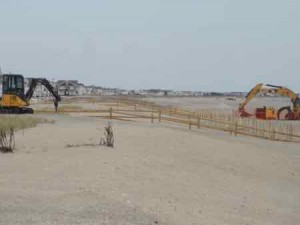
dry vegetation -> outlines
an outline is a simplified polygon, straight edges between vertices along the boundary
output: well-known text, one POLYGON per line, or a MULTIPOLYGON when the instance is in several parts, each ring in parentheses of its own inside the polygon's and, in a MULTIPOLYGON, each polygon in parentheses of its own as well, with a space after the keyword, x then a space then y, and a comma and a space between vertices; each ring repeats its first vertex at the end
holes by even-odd
POLYGON ((114 147, 114 135, 112 126, 111 122, 110 124, 109 122, 105 128, 104 134, 105 138, 101 138, 100 143, 100 145, 104 145, 108 147, 114 147))
POLYGON ((6 115, 0 117, 0 152, 6 153, 8 152, 12 152, 15 148, 15 136, 14 138, 15 131, 24 129, 34 127, 39 123, 52 123, 55 121, 46 120, 46 119, 29 116, 16 116, 6 115))

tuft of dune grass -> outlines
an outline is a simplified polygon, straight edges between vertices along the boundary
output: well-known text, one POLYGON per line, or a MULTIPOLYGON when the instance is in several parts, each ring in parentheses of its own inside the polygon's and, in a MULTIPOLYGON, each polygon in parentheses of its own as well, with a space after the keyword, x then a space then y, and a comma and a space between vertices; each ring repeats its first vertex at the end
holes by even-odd
POLYGON ((12 115, 1 115, 0 118, 0 130, 6 132, 12 129, 16 131, 18 130, 22 130, 27 128, 31 128, 37 126, 37 124, 42 123, 54 123, 54 121, 32 116, 12 115))

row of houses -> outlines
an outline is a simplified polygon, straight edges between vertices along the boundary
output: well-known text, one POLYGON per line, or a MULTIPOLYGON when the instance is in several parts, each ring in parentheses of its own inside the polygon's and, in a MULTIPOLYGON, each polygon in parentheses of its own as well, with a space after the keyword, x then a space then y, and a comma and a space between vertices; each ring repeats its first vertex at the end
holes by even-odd
MULTIPOLYGON (((107 88, 98 86, 90 85, 92 86, 87 86, 77 80, 51 80, 50 82, 53 87, 57 90, 60 96, 77 96, 94 95, 117 96, 129 96, 127 95, 136 96, 151 96, 155 97, 166 96, 175 96, 173 97, 180 96, 182 97, 199 96, 244 96, 243 92, 218 93, 211 92, 179 91, 170 90, 154 89, 132 90, 128 90, 116 88, 107 88)), ((33 97, 50 97, 51 95, 45 87, 41 85, 38 85, 34 93, 33 97)), ((32 78, 24 78, 25 92, 29 89, 30 84, 32 78)), ((2 81, 0 84, 0 92, 2 92, 2 81)), ((0 81, 1 81, 1 74, 0 76, 0 81)))
MULTIPOLYGON (((126 96, 130 95, 133 96, 151 96, 155 97, 168 96, 173 97, 179 96, 183 97, 200 96, 231 96, 240 97, 245 96, 245 92, 237 92, 219 93, 215 92, 185 91, 164 90, 160 89, 155 89, 133 90, 127 90, 116 88, 108 88, 97 86, 91 85, 93 86, 87 86, 77 80, 51 80, 50 82, 53 87, 57 90, 60 96, 74 96, 97 95, 102 95, 111 96, 109 95, 126 96)), ((38 85, 34 93, 33 97, 50 97, 51 95, 45 87, 41 85, 38 85)), ((32 78, 24 78, 25 92, 29 89, 30 84, 32 78)), ((0 74, 0 92, 2 92, 2 77, 0 74)))
MULTIPOLYGON (((237 92, 219 93, 211 92, 189 91, 178 91, 170 90, 154 89, 132 90, 128 90, 116 88, 108 88, 97 86, 86 86, 82 83, 76 80, 59 80, 57 81, 51 81, 51 83, 57 90, 59 95, 64 96, 81 96, 90 95, 121 96, 129 96, 127 95, 136 96, 149 96, 158 97, 167 96, 174 97, 179 96, 183 97, 200 96, 235 96, 237 97, 246 95, 242 92, 237 92)), ((35 97, 45 97, 49 96, 49 92, 43 87, 37 87, 35 94, 35 97)), ((26 78, 27 82, 25 82, 28 87, 30 83, 30 78, 26 78)))
MULTIPOLYGON (((93 86, 86 86, 82 83, 81 83, 77 80, 59 80, 57 81, 52 81, 51 83, 53 87, 57 90, 59 95, 64 96, 75 96, 96 95, 118 95, 125 94, 125 90, 109 88, 105 88, 97 86, 91 85, 93 86)), ((46 89, 42 89, 42 91, 36 90, 35 96, 40 97, 48 96, 49 94, 47 90, 46 89)))

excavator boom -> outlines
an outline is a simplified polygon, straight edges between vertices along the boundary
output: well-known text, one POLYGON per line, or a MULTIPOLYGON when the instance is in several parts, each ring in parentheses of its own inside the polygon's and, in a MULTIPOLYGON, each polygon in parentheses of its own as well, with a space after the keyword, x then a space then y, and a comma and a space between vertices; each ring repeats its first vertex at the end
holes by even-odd
POLYGON ((252 115, 250 114, 245 111, 245 106, 259 93, 262 89, 263 85, 264 84, 260 83, 258 84, 252 88, 248 94, 247 94, 245 99, 239 106, 239 112, 241 116, 245 116, 246 117, 252 115))
POLYGON ((43 78, 33 78, 31 82, 31 84, 27 92, 26 91, 25 98, 29 101, 31 99, 38 84, 40 84, 47 88, 47 90, 51 93, 54 98, 54 101, 59 102, 61 100, 60 97, 57 92, 55 92, 52 86, 48 80, 43 78))

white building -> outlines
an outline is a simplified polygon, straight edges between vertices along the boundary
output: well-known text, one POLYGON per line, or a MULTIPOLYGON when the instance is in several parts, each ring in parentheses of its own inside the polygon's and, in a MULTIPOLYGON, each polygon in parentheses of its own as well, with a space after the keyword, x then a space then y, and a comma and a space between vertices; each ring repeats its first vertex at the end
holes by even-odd
POLYGON ((56 85, 58 92, 59 95, 62 96, 74 96, 79 95, 79 88, 81 93, 83 91, 82 84, 79 84, 77 80, 59 80, 56 85))

